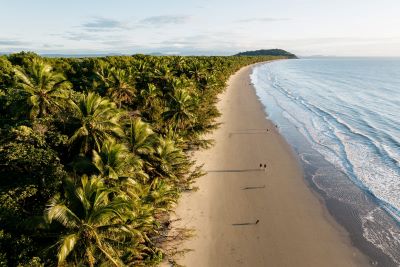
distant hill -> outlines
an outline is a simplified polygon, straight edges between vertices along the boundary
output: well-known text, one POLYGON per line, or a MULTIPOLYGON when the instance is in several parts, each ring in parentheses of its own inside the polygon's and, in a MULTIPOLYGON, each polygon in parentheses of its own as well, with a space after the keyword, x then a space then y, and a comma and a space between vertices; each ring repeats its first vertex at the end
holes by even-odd
POLYGON ((239 53, 234 56, 284 56, 290 58, 297 58, 297 56, 296 55, 281 49, 267 49, 269 50, 261 49, 263 50, 248 51, 239 53))

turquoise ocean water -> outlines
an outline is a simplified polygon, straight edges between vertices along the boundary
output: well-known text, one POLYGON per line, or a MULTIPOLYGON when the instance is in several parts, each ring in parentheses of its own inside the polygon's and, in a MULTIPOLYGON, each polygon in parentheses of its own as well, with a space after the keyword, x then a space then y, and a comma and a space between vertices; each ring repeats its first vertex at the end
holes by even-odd
POLYGON ((308 181, 327 199, 327 203, 340 203, 349 208, 336 209, 332 207, 331 212, 336 213, 338 220, 346 224, 349 220, 353 221, 348 228, 357 228, 364 239, 400 265, 400 108, 400 59, 344 58, 304 59, 279 61, 260 65, 254 68, 251 78, 259 98, 264 105, 269 118, 275 122, 284 136, 293 147, 303 164, 308 181))

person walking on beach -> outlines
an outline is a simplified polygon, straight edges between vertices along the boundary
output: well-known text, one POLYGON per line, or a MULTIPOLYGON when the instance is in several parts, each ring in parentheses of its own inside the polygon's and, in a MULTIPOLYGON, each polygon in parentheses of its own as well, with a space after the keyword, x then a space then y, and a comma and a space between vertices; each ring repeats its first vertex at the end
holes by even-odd
POLYGON ((267 165, 265 163, 264 166, 264 172, 266 172, 267 165))
POLYGON ((260 164, 260 168, 261 170, 263 166, 261 162, 260 164))

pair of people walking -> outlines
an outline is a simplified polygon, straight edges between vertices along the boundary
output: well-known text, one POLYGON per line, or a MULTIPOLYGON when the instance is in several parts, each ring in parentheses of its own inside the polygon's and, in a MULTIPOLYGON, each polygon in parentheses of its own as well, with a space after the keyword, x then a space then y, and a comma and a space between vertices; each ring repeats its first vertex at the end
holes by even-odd
POLYGON ((267 165, 265 164, 260 163, 260 169, 264 169, 265 173, 266 171, 267 165))

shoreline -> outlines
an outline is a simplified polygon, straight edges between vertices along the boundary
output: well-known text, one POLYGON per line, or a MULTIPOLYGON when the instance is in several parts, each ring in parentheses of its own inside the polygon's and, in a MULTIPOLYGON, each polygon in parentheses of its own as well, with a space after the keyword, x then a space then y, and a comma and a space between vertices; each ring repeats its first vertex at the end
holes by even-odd
POLYGON ((199 187, 198 191, 183 194, 176 209, 176 218, 181 219, 173 223, 173 228, 191 228, 196 230, 196 237, 184 242, 181 248, 193 250, 176 259, 177 263, 189 266, 364 266, 369 265, 367 257, 351 244, 348 233, 332 218, 329 212, 315 192, 307 185, 299 162, 291 148, 277 130, 272 122, 266 119, 264 108, 251 84, 250 74, 255 64, 241 69, 229 79, 227 90, 221 95, 218 107, 222 114, 219 122, 224 123, 210 137, 216 141, 216 145, 209 149, 195 153, 195 160, 200 164, 204 163, 204 169, 208 174, 198 179, 195 185, 199 187), (258 169, 260 163, 267 163, 267 171, 258 169))
POLYGON ((324 158, 318 151, 311 147, 308 141, 298 130, 296 126, 289 121, 282 115, 282 111, 277 107, 269 93, 264 93, 261 87, 256 89, 256 93, 264 108, 267 117, 279 126, 280 133, 294 150, 304 171, 304 178, 306 183, 328 212, 331 218, 345 230, 351 241, 351 244, 359 249, 363 254, 368 256, 372 265, 377 266, 398 266, 398 244, 392 235, 398 229, 397 221, 380 204, 377 198, 368 191, 361 187, 350 177, 324 158))

